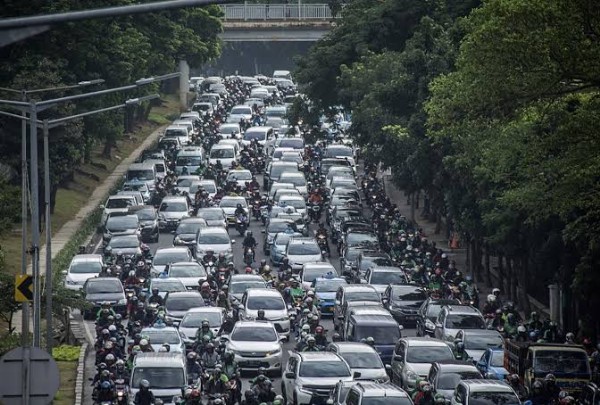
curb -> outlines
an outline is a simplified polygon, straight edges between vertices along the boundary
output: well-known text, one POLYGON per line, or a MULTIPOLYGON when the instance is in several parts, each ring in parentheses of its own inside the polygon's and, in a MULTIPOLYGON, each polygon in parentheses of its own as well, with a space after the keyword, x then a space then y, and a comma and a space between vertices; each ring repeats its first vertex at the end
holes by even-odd
POLYGON ((83 345, 81 346, 77 369, 77 376, 75 386, 75 404, 79 405, 83 404, 84 378, 85 358, 87 353, 88 345, 87 343, 83 343, 83 345))

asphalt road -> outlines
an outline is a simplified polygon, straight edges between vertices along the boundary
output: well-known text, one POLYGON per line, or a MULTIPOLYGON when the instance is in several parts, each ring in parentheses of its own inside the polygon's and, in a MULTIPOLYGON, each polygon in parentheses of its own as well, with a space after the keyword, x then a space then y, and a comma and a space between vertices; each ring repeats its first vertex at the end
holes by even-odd
MULTIPOLYGON (((258 243, 256 251, 256 262, 258 263, 263 259, 268 259, 263 253, 263 240, 264 236, 260 231, 265 228, 260 221, 256 221, 252 217, 249 229, 253 232, 254 236, 258 243)), ((229 228, 229 237, 237 242, 233 246, 234 258, 234 262, 237 268, 241 270, 245 267, 243 263, 243 250, 241 244, 243 239, 234 228, 229 228)), ((158 243, 152 243, 148 244, 153 253, 159 248, 172 247, 173 236, 169 233, 161 233, 158 243)), ((287 364, 287 360, 289 356, 288 352, 293 350, 296 343, 294 339, 290 339, 292 341, 284 343, 283 358, 283 368, 287 364)), ((331 318, 324 318, 321 322, 322 326, 327 330, 330 338, 333 333, 333 323, 331 318)), ((336 250, 332 247, 332 255, 329 260, 340 274, 339 263, 339 257, 336 250)), ((88 341, 94 337, 89 333, 94 333, 94 321, 85 321, 85 328, 88 333, 88 341)), ((92 359, 90 365, 90 361, 86 362, 86 378, 92 378, 95 372, 92 359)), ((402 332, 402 336, 416 336, 416 329, 406 327, 402 332)), ((85 400, 84 403, 93 403, 91 399, 91 388, 88 386, 84 393, 85 400)), ((274 378, 273 386, 279 394, 281 385, 280 378, 274 378)), ((249 378, 243 378, 243 390, 249 388, 249 378)), ((316 224, 310 224, 309 234, 312 235, 317 226, 316 224)), ((260 184, 262 184, 262 176, 257 176, 260 184)), ((272 272, 276 274, 277 269, 273 268, 272 272)))

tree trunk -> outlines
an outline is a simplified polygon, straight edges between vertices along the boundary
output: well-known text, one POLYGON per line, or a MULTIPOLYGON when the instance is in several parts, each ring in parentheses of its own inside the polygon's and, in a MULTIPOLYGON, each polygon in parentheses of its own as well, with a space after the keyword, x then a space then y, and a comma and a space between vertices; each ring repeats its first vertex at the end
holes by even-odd
MULTIPOLYGON (((499 254, 497 259, 498 263, 497 269, 498 277, 500 281, 502 290, 506 292, 509 291, 509 285, 507 282, 505 275, 504 260, 504 256, 501 254, 499 254)), ((491 287, 491 281, 490 279, 490 285, 487 287, 491 287)))
POLYGON ((411 193, 409 196, 410 200, 410 207, 411 217, 411 221, 413 224, 416 223, 415 216, 415 193, 411 193))
POLYGON ((113 143, 112 140, 108 139, 105 142, 102 154, 103 156, 104 157, 110 160, 111 159, 112 159, 111 155, 113 143))
POLYGON ((419 209, 420 200, 420 196, 421 192, 419 189, 416 193, 414 200, 415 209, 419 209))
POLYGON ((506 265, 507 263, 507 277, 506 277, 508 284, 508 290, 509 296, 511 301, 516 301, 517 295, 517 291, 516 280, 514 272, 514 262, 512 258, 507 258, 506 265))
POLYGON ((531 312, 531 308, 528 295, 527 293, 528 289, 528 272, 529 266, 528 259, 526 255, 522 255, 518 257, 519 265, 516 276, 518 281, 518 301, 522 310, 527 314, 531 312))
POLYGON ((490 258, 489 249, 485 248, 485 257, 484 261, 485 263, 485 267, 486 285, 489 287, 491 284, 491 277, 490 258))
POLYGON ((50 191, 50 210, 51 214, 54 214, 54 212, 56 204, 56 197, 58 189, 58 187, 57 186, 53 186, 50 191))

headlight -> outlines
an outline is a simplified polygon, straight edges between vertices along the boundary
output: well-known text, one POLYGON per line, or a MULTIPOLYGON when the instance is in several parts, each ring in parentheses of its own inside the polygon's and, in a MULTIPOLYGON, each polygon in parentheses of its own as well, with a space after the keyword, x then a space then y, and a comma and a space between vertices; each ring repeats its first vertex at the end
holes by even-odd
POLYGON ((314 393, 311 390, 304 388, 300 386, 299 388, 298 386, 298 390, 303 393, 311 395, 314 393))
POLYGON ((159 220, 163 220, 164 222, 165 218, 164 214, 159 214, 158 216, 159 220))
POLYGON ((425 326, 427 329, 434 330, 435 328, 435 324, 430 320, 428 318, 425 322, 425 326))
POLYGON ((416 373, 410 370, 409 369, 406 373, 406 377, 408 381, 414 382, 417 380, 418 376, 416 373))
POLYGON ((181 241, 180 237, 178 236, 177 235, 174 239, 174 243, 180 243, 181 241))
POLYGON ((266 356, 270 356, 277 355, 281 354, 281 349, 279 349, 269 352, 266 353, 266 356))

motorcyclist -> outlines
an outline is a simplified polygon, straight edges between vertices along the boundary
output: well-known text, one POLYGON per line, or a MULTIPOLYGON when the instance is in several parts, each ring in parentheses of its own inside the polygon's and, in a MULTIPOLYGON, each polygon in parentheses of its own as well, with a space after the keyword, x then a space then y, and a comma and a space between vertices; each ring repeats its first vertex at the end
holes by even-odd
POLYGON ((246 212, 241 203, 238 203, 235 210, 234 215, 235 217, 244 216, 246 215, 246 212))
POLYGON ((205 350, 201 357, 201 364, 204 369, 213 369, 220 362, 220 358, 219 354, 215 350, 215 345, 211 342, 206 345, 205 350))
POLYGON ((343 341, 343 339, 342 339, 340 334, 336 332, 332 335, 332 341, 335 342, 343 341))
POLYGON ((207 394, 224 394, 227 388, 226 384, 229 382, 229 378, 227 376, 223 371, 220 365, 216 365, 213 371, 207 380, 205 390, 207 394))
POLYGON ((163 306, 164 302, 163 298, 159 295, 159 290, 157 287, 153 287, 151 295, 148 299, 148 303, 151 304, 155 303, 159 305, 159 306, 163 306))
POLYGON ((266 321, 268 320, 265 315, 265 310, 261 308, 257 311, 257 315, 256 320, 266 321))
POLYGON ((112 403, 116 398, 116 396, 113 384, 109 381, 103 381, 99 386, 96 396, 97 403, 108 402, 112 403))
POLYGON ((527 391, 525 387, 521 382, 519 377, 518 374, 510 374, 507 378, 507 380, 509 384, 513 389, 521 401, 525 401, 528 395, 527 391))
POLYGON ((234 324, 235 326, 235 322, 233 319, 230 315, 226 315, 220 328, 217 334, 219 336, 222 334, 230 334, 233 330, 234 324))
POLYGON ((465 361, 469 359, 469 355, 467 353, 465 349, 463 341, 459 341, 455 343, 455 356, 458 360, 462 360, 465 361))
POLYGON ((252 231, 248 230, 242 244, 243 246, 244 251, 249 248, 253 249, 254 250, 257 245, 256 239, 253 236, 253 235, 252 231))
POLYGON ((204 281, 200 280, 201 283, 200 288, 200 293, 205 302, 211 302, 213 298, 213 294, 210 285, 207 281, 204 281))
POLYGON ((546 395, 548 403, 554 403, 558 402, 558 397, 561 390, 556 381, 555 375, 550 373, 545 376, 544 381, 544 394, 546 395))
POLYGON ((543 327, 543 322, 539 319, 539 315, 536 311, 532 311, 530 315, 530 318, 527 323, 527 327, 529 332, 537 330, 537 331, 541 331, 543 327))
POLYGON ((506 337, 512 339, 516 338, 516 337, 518 333, 518 329, 517 331, 518 326, 515 315, 512 313, 508 313, 507 317, 506 318, 506 323, 505 321, 503 326, 504 330, 504 333, 506 337))
POLYGON ((414 403, 416 405, 434 405, 435 401, 431 385, 428 383, 422 385, 420 392, 415 396, 414 403))
POLYGON ((231 311, 231 305, 228 297, 225 291, 219 291, 217 298, 216 305, 217 306, 223 308, 227 311, 231 311))
POLYGON ((329 343, 326 336, 324 328, 321 326, 317 326, 315 330, 315 334, 314 336, 316 344, 319 347, 325 348, 327 347, 329 343))
POLYGON ((196 376, 197 379, 201 374, 202 372, 201 364, 198 361, 198 356, 196 352, 192 351, 187 354, 186 359, 186 363, 187 375, 190 376, 196 376))
POLYGON ((256 176, 252 176, 252 178, 250 182, 248 184, 248 190, 251 191, 260 190, 260 184, 257 180, 256 176))
POLYGON ((212 330, 210 328, 210 324, 208 320, 204 319, 201 323, 201 327, 197 330, 196 335, 196 340, 199 341, 203 339, 206 335, 208 337, 211 342, 214 338, 214 334, 212 330))
POLYGON ((483 308, 483 314, 485 315, 494 314, 499 307, 496 301, 497 301, 496 296, 492 294, 489 294, 483 308))
POLYGON ((155 399, 154 395, 150 389, 150 385, 148 380, 144 379, 140 381, 139 390, 136 394, 134 400, 134 405, 152 405, 155 403, 155 399))
MULTIPOLYGON (((257 269, 259 275, 263 275, 263 272, 265 272, 265 267, 268 267, 267 261, 264 259, 262 259, 257 269)), ((270 266, 269 268, 269 274, 270 272, 270 266)))
POLYGON ((206 267, 209 263, 213 263, 213 266, 217 261, 217 259, 214 254, 214 250, 210 249, 207 249, 204 256, 202 258, 202 262, 206 267))
POLYGON ((306 340, 307 345, 301 350, 304 352, 317 352, 320 350, 319 349, 316 344, 316 340, 314 336, 309 336, 306 340))
POLYGON ((252 390, 246 390, 244 394, 244 398, 242 401, 242 405, 259 405, 260 403, 257 398, 255 392, 252 390))

